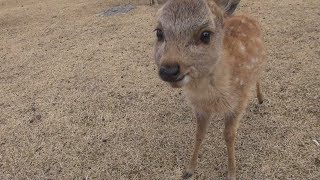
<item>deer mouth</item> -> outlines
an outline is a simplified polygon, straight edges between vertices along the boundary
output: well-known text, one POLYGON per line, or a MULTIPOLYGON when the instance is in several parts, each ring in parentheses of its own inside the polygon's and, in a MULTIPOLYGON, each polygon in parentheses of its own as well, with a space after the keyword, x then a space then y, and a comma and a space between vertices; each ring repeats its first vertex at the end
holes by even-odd
POLYGON ((184 79, 185 77, 185 75, 180 75, 180 77, 179 75, 175 81, 176 82, 178 82, 184 79))
POLYGON ((176 88, 180 88, 184 86, 190 81, 190 77, 187 75, 183 75, 179 77, 175 80, 177 81, 171 82, 169 82, 171 86, 171 87, 176 88))

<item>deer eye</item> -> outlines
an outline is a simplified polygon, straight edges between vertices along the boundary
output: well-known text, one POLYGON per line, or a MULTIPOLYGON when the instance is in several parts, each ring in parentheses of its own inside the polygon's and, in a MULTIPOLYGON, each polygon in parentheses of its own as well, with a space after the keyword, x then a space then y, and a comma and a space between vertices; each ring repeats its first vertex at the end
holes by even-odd
POLYGON ((205 44, 209 44, 211 39, 211 35, 212 33, 208 31, 204 31, 203 33, 202 31, 200 38, 201 42, 205 44))
POLYGON ((162 30, 158 29, 154 30, 156 31, 156 34, 158 41, 163 41, 164 39, 164 34, 162 30))

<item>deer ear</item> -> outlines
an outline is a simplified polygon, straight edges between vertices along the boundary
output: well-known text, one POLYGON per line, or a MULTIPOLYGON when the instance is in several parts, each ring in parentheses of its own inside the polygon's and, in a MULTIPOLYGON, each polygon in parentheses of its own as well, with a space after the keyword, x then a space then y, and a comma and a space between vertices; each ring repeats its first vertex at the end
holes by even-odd
POLYGON ((223 26, 224 13, 220 7, 219 7, 215 1, 217 0, 212 1, 214 0, 207 0, 208 6, 213 14, 214 14, 217 19, 216 24, 217 22, 219 26, 223 26))
POLYGON ((223 10, 224 10, 225 14, 228 15, 232 15, 240 2, 240 0, 214 0, 219 7, 223 10))

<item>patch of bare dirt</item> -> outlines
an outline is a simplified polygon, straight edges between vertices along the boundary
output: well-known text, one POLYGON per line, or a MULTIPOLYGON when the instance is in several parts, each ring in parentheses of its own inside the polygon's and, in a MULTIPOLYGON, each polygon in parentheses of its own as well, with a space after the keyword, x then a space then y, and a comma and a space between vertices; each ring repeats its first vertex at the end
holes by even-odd
MULTIPOLYGON (((156 7, 146 6, 150 1, 118 1, 54 0, 50 1, 28 0, 22 1, 0 0, 0 179, 80 179, 84 178, 95 179, 179 179, 190 154, 195 128, 193 115, 180 90, 173 90, 158 78, 152 55, 154 36, 153 32, 156 7), (95 15, 113 6, 128 4, 132 3, 138 7, 127 13, 108 17, 100 17, 95 15)), ((238 12, 250 14, 260 21, 263 27, 268 53, 268 64, 263 80, 263 90, 267 99, 266 103, 260 106, 255 98, 251 101, 238 132, 237 149, 238 179, 320 179, 320 148, 314 141, 320 142, 320 25, 319 0, 300 1, 296 0, 282 0, 256 1, 242 0, 238 12)), ((199 164, 194 179, 224 179, 226 172, 226 152, 222 134, 223 123, 220 117, 213 116, 207 138, 199 158, 199 164)))

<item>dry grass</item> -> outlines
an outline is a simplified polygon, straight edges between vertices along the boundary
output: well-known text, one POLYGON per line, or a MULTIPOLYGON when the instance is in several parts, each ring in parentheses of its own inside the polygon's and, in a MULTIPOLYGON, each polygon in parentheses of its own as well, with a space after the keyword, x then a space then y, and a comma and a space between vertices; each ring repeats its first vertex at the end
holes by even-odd
MULTIPOLYGON (((56 0, 48 1, 30 0, 22 1, 0 0, 0 170, 0 179, 80 179, 84 178, 93 179, 179 179, 191 149, 194 130, 194 118, 180 91, 171 89, 158 79, 152 56, 155 7, 139 6, 129 14, 110 17, 97 17, 96 14, 113 5, 124 4, 128 1, 116 1, 56 0)), ((313 140, 320 141, 320 25, 319 0, 310 0, 302 2, 298 0, 268 1, 253 1, 245 0, 241 3, 240 12, 249 12, 259 20, 264 28, 265 39, 268 50, 268 65, 263 81, 263 87, 267 100, 265 104, 258 106, 255 99, 251 102, 238 133, 237 149, 238 179, 320 179, 320 148, 313 140)), ((225 157, 226 151, 222 136, 223 123, 219 116, 212 120, 206 141, 199 160, 200 162, 194 179, 223 179, 226 171, 225 157)))

